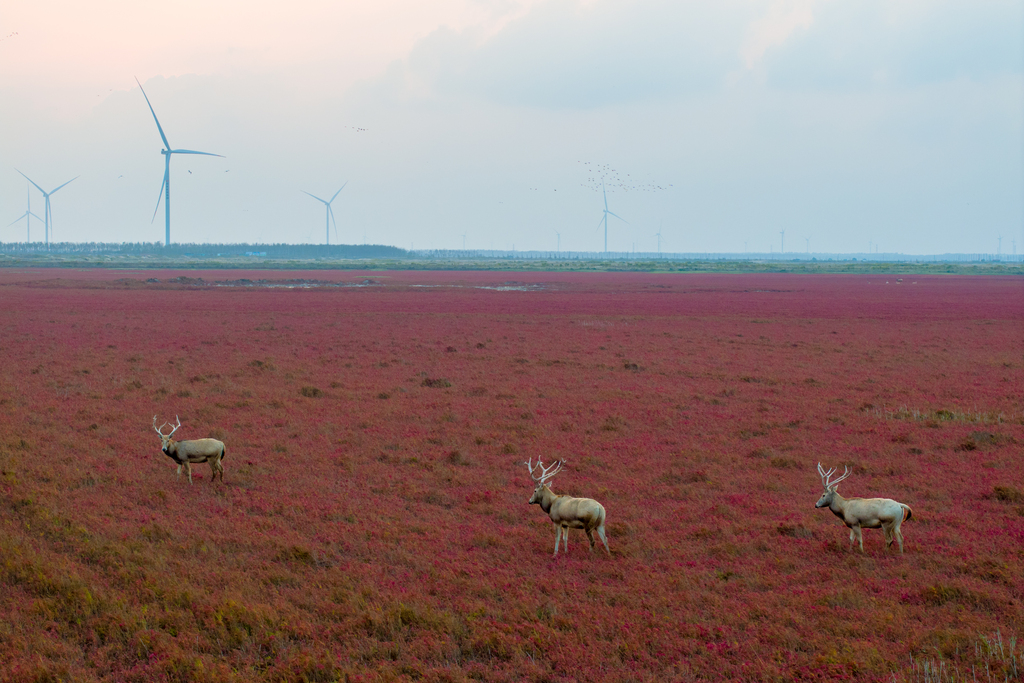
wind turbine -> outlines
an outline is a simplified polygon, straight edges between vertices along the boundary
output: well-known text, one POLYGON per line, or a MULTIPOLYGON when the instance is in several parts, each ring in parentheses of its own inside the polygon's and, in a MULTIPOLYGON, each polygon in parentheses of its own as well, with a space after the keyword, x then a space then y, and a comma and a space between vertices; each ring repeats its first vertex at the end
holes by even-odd
POLYGON ((556 245, 557 245, 556 249, 559 254, 560 252, 560 232, 558 231, 554 231, 556 235, 556 245))
POLYGON ((326 224, 327 236, 326 244, 329 245, 329 233, 331 220, 334 219, 336 232, 337 234, 336 220, 333 215, 331 204, 341 191, 347 184, 347 180, 330 200, 325 200, 303 190, 303 192, 324 204, 326 208, 326 224))
POLYGON ((604 205, 603 216, 598 225, 599 227, 603 221, 604 227, 604 252, 607 253, 607 232, 608 216, 610 215, 619 219, 628 224, 628 221, 622 218, 608 209, 607 197, 604 185, 602 182, 602 190, 604 201, 604 205))
POLYGON ((26 187, 27 193, 27 209, 24 214, 8 225, 8 227, 18 222, 23 218, 26 219, 27 227, 27 235, 26 242, 30 244, 30 225, 31 217, 35 217, 39 220, 43 220, 31 211, 30 198, 30 187, 26 187))
POLYGON ((172 149, 151 105, 140 82, 136 79, 154 118, 164 146, 160 153, 165 156, 165 171, 158 200, 151 223, 155 220, 155 216, 159 208, 161 197, 163 198, 165 207, 165 247, 170 245, 170 210, 169 167, 172 154, 189 154, 214 156, 223 158, 223 155, 184 149, 172 149))
POLYGON ((52 217, 50 196, 80 176, 78 176, 64 183, 48 193, 21 171, 16 169, 22 175, 43 194, 45 200, 44 223, 44 229, 46 247, 48 248, 52 217))

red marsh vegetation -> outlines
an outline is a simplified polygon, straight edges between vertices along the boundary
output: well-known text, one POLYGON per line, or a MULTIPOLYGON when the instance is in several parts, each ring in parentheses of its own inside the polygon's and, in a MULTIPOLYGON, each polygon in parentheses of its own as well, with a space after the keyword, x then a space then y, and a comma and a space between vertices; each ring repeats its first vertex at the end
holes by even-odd
POLYGON ((1020 680, 1024 589, 1024 286, 1019 278, 891 276, 439 273, 5 271, 0 280, 0 681, 448 681, 933 680, 938 669, 950 680, 1020 680), (840 489, 845 496, 886 496, 911 505, 904 556, 884 547, 881 530, 864 531, 865 553, 849 550, 848 531, 830 512, 813 508, 822 491, 816 465, 853 470, 840 489), (523 460, 568 463, 551 484, 555 492, 594 498, 606 507, 610 555, 589 552, 582 531, 571 531, 568 554, 552 560, 554 531, 546 514, 528 503, 533 486, 523 460), (215 437, 227 443, 224 483, 211 484, 208 464, 193 466, 194 486, 178 478, 151 425, 154 416, 183 423, 175 438, 215 437))

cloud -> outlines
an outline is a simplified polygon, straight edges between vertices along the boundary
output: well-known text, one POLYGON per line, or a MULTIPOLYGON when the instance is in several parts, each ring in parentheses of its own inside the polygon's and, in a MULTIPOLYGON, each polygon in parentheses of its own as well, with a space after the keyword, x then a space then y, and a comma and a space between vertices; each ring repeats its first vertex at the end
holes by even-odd
POLYGON ((809 30, 792 33, 787 40, 764 53, 763 64, 769 86, 783 89, 852 90, 874 87, 914 87, 961 78, 984 79, 1009 74, 1021 74, 1024 63, 1024 6, 1016 0, 983 0, 967 3, 956 0, 916 0, 894 3, 878 0, 862 0, 857 2, 820 2, 814 9, 814 21, 809 30))
POLYGON ((481 99, 510 106, 581 109, 648 101, 673 101, 715 92, 754 72, 769 88, 838 90, 897 85, 910 87, 964 77, 984 78, 999 74, 1020 73, 1024 58, 1024 39, 1019 29, 1024 21, 1024 6, 1015 0, 985 0, 968 4, 955 0, 909 0, 897 4, 879 0, 725 0, 721 2, 649 0, 631 2, 554 0, 538 4, 494 31, 438 29, 419 42, 404 61, 391 67, 391 85, 404 88, 404 96, 481 99))
POLYGON ((750 24, 748 33, 740 50, 744 65, 748 68, 754 67, 769 49, 782 45, 797 31, 809 29, 813 23, 813 10, 816 3, 815 0, 782 0, 770 3, 765 15, 755 20, 750 24))
POLYGON ((420 42, 410 54, 404 65, 413 80, 441 96, 472 97, 514 106, 561 108, 587 108, 656 99, 672 99, 716 89, 728 72, 740 66, 736 47, 744 32, 743 12, 730 12, 744 4, 727 1, 716 3, 651 0, 628 3, 605 1, 583 4, 566 0, 554 0, 535 7, 494 34, 482 39, 472 31, 439 30, 420 42))

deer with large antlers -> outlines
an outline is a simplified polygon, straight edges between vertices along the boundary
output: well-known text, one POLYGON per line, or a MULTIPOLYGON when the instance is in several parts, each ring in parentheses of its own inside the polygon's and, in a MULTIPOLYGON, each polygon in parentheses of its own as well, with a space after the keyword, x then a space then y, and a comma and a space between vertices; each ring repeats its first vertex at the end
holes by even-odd
POLYGON ((851 472, 844 466, 844 474, 837 479, 831 480, 832 475, 837 471, 835 467, 826 472, 818 462, 818 470, 825 490, 814 507, 819 508, 827 507, 850 528, 850 541, 851 549, 855 540, 859 543, 860 551, 864 550, 862 532, 863 528, 883 528, 887 546, 891 546, 894 540, 898 543, 900 553, 903 554, 903 536, 900 530, 902 522, 911 519, 912 511, 909 506, 891 499, 877 498, 844 498, 836 491, 838 484, 850 476, 851 472))
POLYGON ((210 438, 182 441, 175 441, 171 437, 181 426, 180 420, 176 415, 177 425, 166 435, 162 433, 162 427, 169 425, 166 422, 158 428, 156 424, 156 415, 153 419, 153 426, 161 439, 163 453, 173 459, 178 464, 177 475, 180 479, 182 467, 186 468, 190 485, 192 481, 191 464, 209 462, 212 470, 211 484, 216 480, 218 473, 223 484, 224 469, 221 461, 226 455, 225 444, 217 439, 210 438))
POLYGON ((564 537, 564 551, 568 553, 568 529, 573 528, 583 528, 589 540, 591 553, 596 545, 592 531, 596 530, 606 550, 610 554, 604 527, 606 513, 604 507, 596 501, 588 498, 578 498, 555 494, 547 484, 565 466, 561 459, 545 468, 539 460, 535 467, 532 460, 522 463, 528 467, 531 477, 535 483, 535 488, 529 504, 539 504, 542 510, 548 514, 556 529, 556 542, 554 556, 557 557, 560 540, 564 537))

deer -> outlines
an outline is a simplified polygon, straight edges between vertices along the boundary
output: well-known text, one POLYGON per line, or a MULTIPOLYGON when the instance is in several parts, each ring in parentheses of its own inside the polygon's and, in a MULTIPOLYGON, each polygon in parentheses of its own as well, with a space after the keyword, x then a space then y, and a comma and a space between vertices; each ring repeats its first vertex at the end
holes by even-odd
POLYGON ((209 462, 212 470, 211 484, 216 480, 218 473, 223 484, 224 469, 221 462, 226 454, 225 444, 217 439, 205 438, 196 440, 176 441, 170 437, 181 427, 180 418, 176 415, 177 425, 166 435, 161 432, 162 428, 170 423, 166 422, 158 428, 156 424, 156 415, 153 419, 153 426, 161 439, 163 453, 174 460, 177 464, 177 475, 180 479, 182 467, 186 467, 189 483, 192 484, 191 464, 209 462))
POLYGON ((561 459, 545 468, 539 458, 536 467, 532 463, 532 457, 530 461, 521 463, 527 466, 531 477, 535 483, 535 488, 529 504, 539 504, 542 510, 548 514, 555 527, 556 533, 556 543, 553 557, 557 557, 560 541, 564 537, 564 552, 568 553, 568 532, 570 528, 583 528, 590 543, 590 552, 594 551, 595 543, 592 531, 596 530, 609 556, 610 552, 604 528, 606 513, 605 508, 595 500, 587 498, 579 498, 555 494, 548 485, 549 481, 562 470, 564 463, 561 459), (535 470, 540 470, 539 476, 535 470))
POLYGON ((850 528, 850 544, 851 550, 855 540, 859 543, 860 551, 864 552, 862 528, 883 528, 887 547, 891 547, 894 540, 898 543, 899 553, 903 553, 903 536, 900 528, 902 523, 912 517, 912 511, 909 506, 891 499, 879 498, 843 498, 837 491, 838 484, 850 476, 851 472, 844 465, 844 474, 835 480, 830 479, 836 471, 836 467, 825 472, 819 461, 818 468, 824 491, 814 507, 819 508, 827 507, 850 528))

